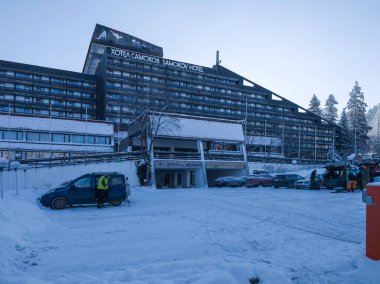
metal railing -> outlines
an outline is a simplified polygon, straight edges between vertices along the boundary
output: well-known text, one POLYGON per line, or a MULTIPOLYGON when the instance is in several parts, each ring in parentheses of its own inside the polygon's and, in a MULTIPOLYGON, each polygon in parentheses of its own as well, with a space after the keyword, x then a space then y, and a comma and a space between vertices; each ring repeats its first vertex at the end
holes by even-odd
POLYGON ((194 152, 178 152, 160 151, 154 151, 154 155, 155 159, 162 159, 181 160, 201 160, 201 156, 200 153, 194 152))
POLYGON ((244 156, 243 154, 239 152, 229 151, 221 151, 220 153, 216 152, 208 152, 204 154, 205 156, 205 160, 217 160, 236 161, 244 161, 244 156))
POLYGON ((129 152, 127 153, 112 153, 96 154, 92 154, 78 156, 74 156, 54 158, 36 159, 20 160, 21 165, 37 167, 47 166, 78 164, 94 163, 101 162, 111 162, 131 160, 137 160, 142 159, 143 155, 139 152, 129 152))

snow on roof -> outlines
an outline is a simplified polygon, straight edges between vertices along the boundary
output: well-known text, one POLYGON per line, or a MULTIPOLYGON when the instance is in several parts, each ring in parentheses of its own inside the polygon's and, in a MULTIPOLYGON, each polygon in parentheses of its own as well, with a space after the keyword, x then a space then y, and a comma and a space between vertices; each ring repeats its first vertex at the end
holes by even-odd
POLYGON ((56 118, 27 116, 13 115, 9 116, 0 114, 0 128, 7 129, 10 127, 11 130, 19 129, 22 130, 51 131, 55 132, 78 133, 98 134, 99 135, 113 135, 113 125, 109 123, 89 121, 80 120, 70 119, 56 118))
MULTIPOLYGON (((200 119, 184 117, 179 117, 174 116, 170 117, 161 118, 161 121, 167 119, 168 123, 164 124, 160 124, 158 128, 157 136, 165 136, 183 138, 188 138, 212 140, 244 141, 243 129, 241 124, 235 122, 220 121, 204 119, 200 119)), ((154 118, 158 121, 158 116, 154 118)))

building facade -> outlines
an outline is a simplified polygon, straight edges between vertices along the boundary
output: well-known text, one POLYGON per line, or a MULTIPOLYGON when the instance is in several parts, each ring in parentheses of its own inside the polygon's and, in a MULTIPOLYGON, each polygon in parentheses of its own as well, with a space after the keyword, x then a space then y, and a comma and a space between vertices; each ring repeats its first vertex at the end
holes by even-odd
POLYGON ((5 113, 9 112, 19 114, 46 116, 82 119, 97 119, 97 80, 96 76, 74 72, 42 67, 5 61, 0 60, 0 112, 5 113))
POLYGON ((244 130, 246 136, 247 152, 249 157, 291 158, 309 160, 327 160, 338 145, 339 127, 333 124, 261 86, 221 66, 217 60, 216 65, 210 68, 164 58, 161 48, 121 32, 97 24, 91 41, 83 72, 96 75, 100 78, 98 88, 99 118, 125 126, 138 115, 147 110, 162 111, 184 114, 245 121, 244 130))
POLYGON ((66 157, 71 156, 112 152, 114 147, 113 140, 114 132, 113 125, 109 123, 97 121, 89 121, 73 119, 47 117, 31 115, 17 115, 8 113, 8 115, 4 114, 0 114, 0 157, 4 157, 10 160, 24 160, 66 157))
POLYGON ((164 58, 162 48, 141 39, 101 25, 96 25, 88 50, 82 73, 78 73, 10 62, 0 61, 0 112, 65 117, 96 119, 114 123, 117 134, 128 129, 130 122, 146 111, 166 112, 222 119, 236 120, 243 123, 248 158, 284 158, 308 160, 326 160, 330 158, 339 144, 340 128, 279 95, 220 65, 219 60, 211 68, 164 58))
POLYGON ((130 125, 128 136, 122 144, 122 150, 137 151, 143 148, 147 149, 150 158, 152 185, 158 188, 167 188, 181 187, 181 188, 214 186, 214 179, 223 176, 245 176, 249 174, 242 124, 232 120, 217 119, 205 117, 182 115, 165 114, 161 115, 149 115, 148 120, 135 120, 130 125), (146 125, 149 125, 147 134, 146 125))

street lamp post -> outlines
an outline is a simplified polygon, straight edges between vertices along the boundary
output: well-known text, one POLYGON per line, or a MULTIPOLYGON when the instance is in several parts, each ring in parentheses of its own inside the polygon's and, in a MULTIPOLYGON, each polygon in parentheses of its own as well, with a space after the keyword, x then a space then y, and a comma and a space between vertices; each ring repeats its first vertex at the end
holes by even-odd
POLYGON ((3 199, 3 177, 2 173, 4 168, 8 167, 9 163, 9 161, 4 158, 0 157, 0 181, 1 195, 1 199, 3 199))
POLYGON ((117 137, 116 135, 117 139, 116 139, 117 141, 117 153, 121 152, 120 151, 120 133, 119 135, 120 130, 121 114, 121 106, 113 103, 108 103, 106 104, 107 108, 109 106, 114 106, 118 107, 118 114, 117 131, 117 137))

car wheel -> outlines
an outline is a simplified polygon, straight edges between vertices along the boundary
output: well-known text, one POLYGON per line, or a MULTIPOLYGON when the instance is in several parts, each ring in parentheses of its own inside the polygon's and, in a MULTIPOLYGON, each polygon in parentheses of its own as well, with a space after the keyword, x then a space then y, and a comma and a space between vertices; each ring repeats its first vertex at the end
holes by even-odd
POLYGON ((122 201, 121 199, 117 199, 119 200, 114 200, 110 201, 110 203, 111 205, 116 207, 117 206, 121 205, 122 201))
POLYGON ((274 186, 274 188, 279 188, 279 186, 274 186))
POLYGON ((66 208, 67 204, 67 200, 66 199, 62 197, 57 197, 59 198, 55 198, 52 203, 52 208, 55 209, 62 209, 66 208))

